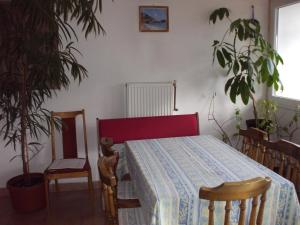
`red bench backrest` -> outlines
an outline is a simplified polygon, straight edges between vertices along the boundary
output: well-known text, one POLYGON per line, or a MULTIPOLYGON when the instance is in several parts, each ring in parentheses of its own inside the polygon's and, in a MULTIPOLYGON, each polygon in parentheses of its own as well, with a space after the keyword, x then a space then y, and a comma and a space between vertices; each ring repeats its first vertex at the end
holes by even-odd
POLYGON ((110 119, 97 119, 99 136, 98 138, 105 137, 109 137, 113 138, 115 144, 120 143, 124 143, 125 141, 132 140, 150 139, 161 138, 173 137, 192 136, 199 135, 199 130, 198 113, 193 114, 181 115, 164 116, 146 117, 130 118, 110 119))

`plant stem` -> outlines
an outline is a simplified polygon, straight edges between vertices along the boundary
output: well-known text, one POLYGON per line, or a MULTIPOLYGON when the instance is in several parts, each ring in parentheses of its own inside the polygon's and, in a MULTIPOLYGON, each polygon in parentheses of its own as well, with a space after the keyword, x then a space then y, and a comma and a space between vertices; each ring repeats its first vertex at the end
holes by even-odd
POLYGON ((253 112, 256 124, 257 127, 258 125, 258 115, 256 106, 256 102, 254 97, 252 93, 250 93, 250 97, 252 101, 253 108, 253 112))
POLYGON ((223 141, 227 143, 231 146, 233 146, 231 141, 228 135, 221 125, 219 123, 213 114, 212 115, 213 119, 216 124, 220 130, 223 136, 223 141))
POLYGON ((27 93, 26 89, 27 83, 27 72, 28 74, 26 63, 23 63, 23 74, 21 85, 21 93, 20 91, 21 97, 20 95, 21 101, 21 146, 21 150, 23 166, 23 172, 25 176, 26 178, 29 173, 28 156, 27 134, 26 133, 27 120, 26 118, 27 108, 27 93))

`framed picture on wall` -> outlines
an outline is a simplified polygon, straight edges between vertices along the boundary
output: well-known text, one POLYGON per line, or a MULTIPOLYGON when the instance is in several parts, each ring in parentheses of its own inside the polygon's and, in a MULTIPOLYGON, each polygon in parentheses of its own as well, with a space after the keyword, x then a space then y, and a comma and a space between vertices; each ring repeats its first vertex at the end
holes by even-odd
POLYGON ((166 6, 140 6, 139 9, 139 28, 140 32, 168 32, 169 30, 169 16, 168 7, 166 6))

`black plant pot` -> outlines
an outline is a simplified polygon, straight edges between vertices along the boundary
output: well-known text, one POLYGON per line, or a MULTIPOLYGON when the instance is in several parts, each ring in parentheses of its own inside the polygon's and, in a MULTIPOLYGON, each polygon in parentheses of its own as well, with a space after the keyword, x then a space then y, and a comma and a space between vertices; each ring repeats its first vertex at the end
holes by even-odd
POLYGON ((272 121, 264 122, 264 120, 262 119, 257 119, 257 123, 256 125, 256 120, 254 119, 248 119, 247 121, 246 119, 246 124, 247 128, 253 127, 254 128, 258 128, 264 131, 267 131, 267 127, 269 127, 271 125, 272 121))
POLYGON ((44 178, 43 174, 39 173, 30 173, 30 183, 26 182, 25 176, 21 175, 11 178, 7 183, 7 187, 9 191, 13 208, 20 213, 26 213, 35 211, 46 207, 45 187, 44 182, 44 178))

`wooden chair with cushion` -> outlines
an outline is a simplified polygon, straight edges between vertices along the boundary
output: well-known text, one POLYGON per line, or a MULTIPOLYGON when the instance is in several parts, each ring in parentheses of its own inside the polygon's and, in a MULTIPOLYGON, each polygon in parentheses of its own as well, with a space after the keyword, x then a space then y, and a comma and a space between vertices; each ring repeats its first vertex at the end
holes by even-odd
POLYGON ((280 175, 293 182, 296 188, 298 196, 300 192, 300 175, 299 177, 300 169, 300 145, 284 140, 280 140, 276 142, 263 141, 266 150, 266 154, 265 159, 263 163, 264 165, 280 175))
POLYGON ((249 128, 246 130, 240 129, 239 134, 239 135, 243 137, 243 141, 241 151, 243 153, 259 163, 263 163, 264 159, 265 150, 262 144, 263 140, 267 140, 268 136, 267 133, 259 129, 255 128, 249 128))
POLYGON ((45 183, 46 197, 48 208, 49 206, 49 183, 51 180, 55 180, 55 190, 59 192, 58 179, 74 178, 87 177, 88 181, 88 187, 92 200, 93 198, 93 190, 92 177, 90 165, 88 158, 87 138, 85 118, 85 114, 84 109, 80 111, 62 112, 51 112, 51 132, 52 154, 52 162, 48 168, 44 171, 45 183), (84 158, 78 158, 76 128, 76 118, 80 116, 82 117, 83 128, 84 158), (55 125, 54 120, 61 120, 62 132, 62 141, 63 155, 62 159, 57 159, 55 133, 55 125), (74 166, 74 163, 78 165, 79 166, 74 166), (62 167, 67 166, 64 168, 62 167))
POLYGON ((200 199, 204 199, 209 200, 209 220, 208 225, 214 225, 214 201, 222 201, 226 202, 225 211, 224 225, 231 225, 230 219, 231 203, 233 201, 240 201, 239 208, 240 208, 239 215, 239 225, 244 225, 248 224, 253 225, 261 225, 263 221, 263 217, 264 209, 266 198, 266 193, 269 188, 271 184, 271 180, 269 177, 263 178, 260 177, 252 179, 238 182, 226 182, 218 186, 213 188, 203 187, 200 190, 199 195, 200 199), (246 222, 247 215, 246 214, 246 202, 248 199, 252 199, 252 206, 249 221, 250 222, 246 222), (257 208, 260 201, 260 205, 257 213, 257 208))
MULTIPOLYGON (((119 198, 119 184, 127 181, 122 182, 118 182, 114 172, 114 168, 117 162, 116 156, 112 156, 108 157, 104 156, 99 158, 98 163, 98 167, 100 178, 102 182, 102 190, 105 207, 105 211, 111 224, 128 225, 144 225, 142 212, 140 206, 139 200, 136 198, 132 198, 122 199, 119 198)), ((132 187, 130 191, 132 193, 132 187)))

